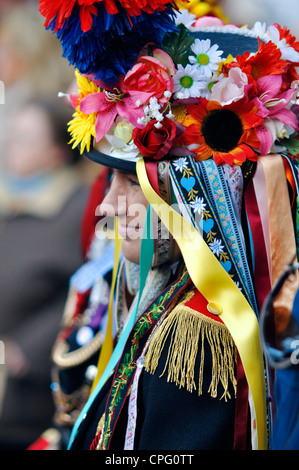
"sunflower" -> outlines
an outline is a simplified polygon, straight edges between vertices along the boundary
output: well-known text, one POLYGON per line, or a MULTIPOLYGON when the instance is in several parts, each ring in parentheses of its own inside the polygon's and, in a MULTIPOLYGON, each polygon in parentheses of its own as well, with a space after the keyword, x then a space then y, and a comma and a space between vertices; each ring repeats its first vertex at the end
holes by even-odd
POLYGON ((255 132, 255 128, 263 122, 262 118, 256 116, 256 109, 253 104, 240 100, 229 105, 221 106, 217 101, 209 101, 201 98, 197 104, 188 105, 187 109, 189 114, 188 123, 189 124, 181 138, 185 145, 192 145, 192 150, 197 154, 196 160, 205 160, 212 156, 217 164, 225 162, 230 165, 235 164, 241 164, 247 159, 256 160, 256 153, 252 147, 259 148, 260 144, 255 132), (193 147, 198 144, 198 147, 193 147))

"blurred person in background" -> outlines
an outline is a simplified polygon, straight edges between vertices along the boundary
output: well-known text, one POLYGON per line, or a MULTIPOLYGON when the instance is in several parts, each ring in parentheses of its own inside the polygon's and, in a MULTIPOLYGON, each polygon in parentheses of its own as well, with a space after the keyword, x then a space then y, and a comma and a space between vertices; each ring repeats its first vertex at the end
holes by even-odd
MULTIPOLYGON (((1 14, 13 8, 17 5, 21 3, 23 0, 1 0, 0 8, 0 12, 1 14)), ((31 1, 32 0, 28 0, 29 1, 27 2, 31 1)), ((26 0, 24 1, 28 1, 26 0)))
POLYGON ((37 96, 48 96, 55 100, 58 91, 65 91, 73 79, 72 69, 60 57, 60 50, 53 36, 43 29, 43 21, 39 14, 36 1, 13 1, 2 4, 1 0, 0 21, 0 80, 4 83, 5 93, 4 104, 0 104, 0 169, 1 167, 3 138, 6 134, 6 125, 9 116, 22 102, 37 96))
POLYGON ((5 370, 6 384, 0 419, 0 449, 23 449, 44 430, 53 414, 53 404, 50 389, 50 361, 51 349, 61 321, 70 276, 82 262, 82 254, 80 242, 80 225, 88 194, 88 188, 81 176, 81 166, 75 153, 68 144, 67 123, 70 118, 71 108, 62 100, 32 100, 20 106, 7 121, 7 133, 2 157, 3 168, 0 179, 0 337, 5 347, 5 364, 0 367, 5 370))

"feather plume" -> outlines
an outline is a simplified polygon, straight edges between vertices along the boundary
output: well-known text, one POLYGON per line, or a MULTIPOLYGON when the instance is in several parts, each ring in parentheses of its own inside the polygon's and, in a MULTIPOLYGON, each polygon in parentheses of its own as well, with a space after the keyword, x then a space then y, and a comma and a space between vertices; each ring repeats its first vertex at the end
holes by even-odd
MULTIPOLYGON (((102 4, 97 6, 97 14, 93 19, 93 28, 85 33, 80 27, 79 9, 74 7, 73 12, 67 23, 56 34, 61 43, 64 57, 83 74, 90 74, 106 83, 114 83, 118 81, 119 75, 127 73, 136 61, 141 50, 149 42, 161 45, 166 33, 177 30, 174 19, 174 12, 172 8, 165 9, 164 11, 152 13, 142 13, 138 16, 129 19, 124 9, 120 10, 118 15, 109 15, 105 8, 102 4)), ((48 25, 50 29, 55 30, 55 22, 48 25)))

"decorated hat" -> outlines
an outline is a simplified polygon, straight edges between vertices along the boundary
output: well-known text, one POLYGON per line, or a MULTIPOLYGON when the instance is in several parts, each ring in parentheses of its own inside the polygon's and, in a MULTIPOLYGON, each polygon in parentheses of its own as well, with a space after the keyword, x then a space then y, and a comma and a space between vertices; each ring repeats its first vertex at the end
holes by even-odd
POLYGON ((146 1, 60 1, 40 0, 40 11, 46 18, 46 26, 55 32, 61 43, 64 55, 76 69, 78 92, 70 95, 75 112, 69 127, 71 142, 91 159, 104 165, 134 171, 137 159, 157 161, 176 158, 188 155, 199 161, 213 157, 216 163, 241 164, 248 160, 256 160, 257 156, 285 150, 295 156, 298 152, 298 106, 296 100, 297 76, 296 67, 299 63, 299 43, 286 27, 256 23, 253 29, 226 24, 221 19, 211 16, 198 18, 188 10, 179 8, 184 2, 146 1))
MULTIPOLYGON (((273 161, 270 157, 260 180, 272 182, 267 195, 265 182, 254 195, 255 187, 250 186, 245 199, 251 238, 248 244, 252 248, 257 278, 255 286, 247 260, 247 252, 238 229, 240 222, 235 205, 242 204, 242 188, 238 188, 238 171, 243 164, 254 163, 262 156, 283 152, 295 160, 299 150, 298 140, 297 67, 299 63, 299 43, 286 27, 256 23, 252 29, 229 24, 217 16, 200 16, 191 6, 203 4, 212 8, 215 2, 151 0, 97 0, 40 0, 40 11, 46 18, 46 27, 56 33, 61 43, 64 55, 76 70, 78 92, 70 95, 75 111, 69 126, 71 144, 93 160, 106 166, 136 172, 143 192, 152 207, 165 203, 157 185, 157 171, 167 162, 174 197, 179 204, 181 214, 168 204, 161 218, 178 244, 193 285, 212 303, 231 333, 241 357, 254 405, 259 448, 266 447, 265 402, 259 398, 265 396, 265 373, 256 318, 264 295, 265 279, 270 285, 272 273, 264 273, 268 267, 267 252, 261 251, 261 240, 267 242, 262 230, 263 201, 272 198, 278 184, 284 183, 286 204, 271 205, 274 215, 274 234, 286 240, 284 246, 293 247, 287 237, 295 235, 289 228, 292 223, 285 175, 283 161, 276 172, 270 167, 273 161), (277 218, 278 208, 284 216, 286 206, 291 222, 277 218), (233 197, 225 197, 233 178, 233 197), (248 202, 252 192, 257 208, 248 202), (277 219, 285 232, 277 231, 277 219), (242 327, 235 328, 235 318, 242 327), (256 217, 256 208, 262 217, 256 217), (272 178, 278 172, 279 179, 272 178), (257 218, 260 225, 254 225, 257 218)), ((278 269, 284 258, 277 250, 279 243, 274 245, 278 269)), ((145 271, 141 262, 140 272, 150 272, 151 249, 145 250, 150 262, 145 271)), ((299 175, 299 163, 295 169, 299 175)), ((99 385, 105 382, 102 376, 99 385)))

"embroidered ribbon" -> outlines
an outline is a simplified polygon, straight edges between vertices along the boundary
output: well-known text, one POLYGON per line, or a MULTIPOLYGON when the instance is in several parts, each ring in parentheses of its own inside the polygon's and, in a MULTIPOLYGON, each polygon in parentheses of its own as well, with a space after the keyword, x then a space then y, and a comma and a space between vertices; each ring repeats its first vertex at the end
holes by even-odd
POLYGON ((242 232, 241 221, 242 203, 244 186, 242 168, 238 165, 232 166, 224 163, 221 167, 225 176, 225 180, 229 188, 237 220, 242 232))
MULTIPOLYGON (((209 248, 197 230, 177 212, 168 205, 168 212, 164 211, 160 214, 163 222, 169 229, 178 243, 192 281, 197 288, 208 301, 217 303, 222 309, 221 317, 228 328, 234 340, 242 361, 254 405, 255 416, 257 427, 257 449, 267 449, 266 406, 265 382, 262 350, 259 333, 259 325, 255 314, 243 295, 209 248)), ((144 161, 140 159, 137 163, 137 174, 144 194, 154 209, 160 205, 166 205, 152 188, 148 180, 144 161)))
POLYGON ((162 315, 159 319, 151 333, 142 351, 141 356, 137 359, 136 364, 136 370, 134 374, 131 390, 129 397, 128 412, 128 419, 125 440, 124 450, 134 450, 134 444, 138 412, 137 405, 138 391, 139 381, 145 362, 145 356, 149 346, 150 341, 154 332, 161 322, 167 312, 165 310, 162 315))
POLYGON ((134 441, 136 428, 137 418, 137 400, 139 379, 142 371, 145 359, 143 355, 137 359, 136 364, 137 368, 134 377, 130 395, 129 399, 128 414, 128 421, 125 440, 124 450, 134 450, 134 441))
POLYGON ((232 254, 232 259, 238 270, 248 293, 248 299, 257 315, 259 310, 258 310, 254 288, 247 260, 242 228, 238 225, 230 194, 228 190, 222 166, 218 166, 212 159, 197 163, 203 175, 206 188, 211 200, 214 205, 214 210, 218 217, 217 218, 222 228, 223 233, 232 254))
POLYGON ((185 272, 181 277, 169 286, 159 295, 139 318, 133 328, 127 342, 121 359, 118 364, 113 379, 113 385, 110 391, 106 407, 106 416, 105 425, 103 431, 103 442, 102 446, 104 450, 109 449, 110 442, 120 412, 129 393, 136 369, 137 361, 141 354, 148 338, 156 324, 164 313, 181 292, 185 290, 190 281, 189 274, 185 272))
MULTIPOLYGON (((241 268, 246 265, 236 260, 236 252, 232 254, 232 248, 228 243, 211 201, 203 184, 200 176, 192 158, 184 157, 182 163, 176 162, 170 165, 172 178, 183 204, 182 208, 187 210, 191 221, 194 227, 202 233, 203 240, 206 242, 223 267, 229 274, 240 289, 243 289, 245 296, 253 308, 256 308, 255 298, 252 286, 251 293, 248 292, 247 283, 243 282, 246 276, 242 276, 238 264, 241 264, 241 268)), ((242 255, 242 261, 244 262, 246 258, 242 255)))

